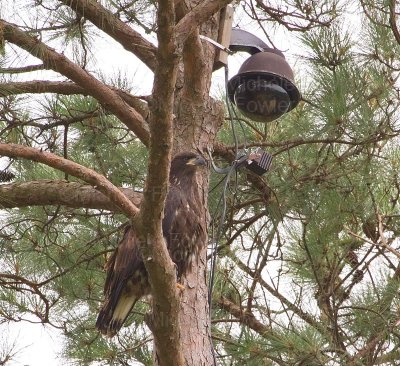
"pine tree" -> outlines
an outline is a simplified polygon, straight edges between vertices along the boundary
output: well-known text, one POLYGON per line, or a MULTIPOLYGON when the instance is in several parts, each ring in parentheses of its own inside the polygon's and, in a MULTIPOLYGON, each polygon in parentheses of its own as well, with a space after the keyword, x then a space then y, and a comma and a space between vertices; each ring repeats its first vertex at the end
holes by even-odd
MULTIPOLYGON (((272 47, 283 37, 294 46, 288 60, 294 67, 303 98, 298 107, 276 121, 265 124, 240 117, 232 121, 220 99, 209 96, 216 48, 198 35, 217 39, 221 10, 229 1, 171 1, 17 0, 4 6, 0 13, 0 157, 0 322, 35 321, 62 331, 65 341, 64 357, 79 364, 129 365, 135 360, 147 365, 213 365, 212 339, 217 365, 397 365, 400 361, 400 291, 399 127, 400 9, 395 1, 245 1, 236 4, 236 24, 261 30, 272 47), (137 304, 119 336, 111 341, 99 336, 94 327, 105 277, 104 266, 130 220, 156 244, 140 248, 147 253, 166 252, 157 224, 162 211, 170 156, 179 151, 211 148, 216 166, 231 166, 237 148, 244 153, 261 146, 274 156, 272 168, 261 178, 242 168, 228 177, 206 172, 198 186, 204 195, 204 221, 210 217, 209 241, 217 256, 205 252, 184 281, 185 291, 177 292, 174 266, 162 256, 152 255, 155 261, 146 267, 157 288, 152 297, 137 304), (133 55, 148 68, 145 75, 154 76, 151 95, 138 95, 134 71, 106 73, 96 51, 102 41, 112 50, 122 46, 133 66, 133 55), (211 308, 209 317, 206 275, 214 258, 215 267, 211 308), (232 127, 239 145, 232 139, 232 127)), ((15 347, 0 352, 5 363, 15 356, 15 347)))

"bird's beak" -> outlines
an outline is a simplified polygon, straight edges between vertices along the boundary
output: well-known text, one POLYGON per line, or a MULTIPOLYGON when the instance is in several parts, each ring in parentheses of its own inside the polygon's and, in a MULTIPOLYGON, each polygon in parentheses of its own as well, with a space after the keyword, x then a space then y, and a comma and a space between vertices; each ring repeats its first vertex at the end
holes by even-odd
POLYGON ((206 160, 202 157, 201 156, 197 156, 197 157, 191 159, 187 161, 186 165, 202 166, 206 166, 207 164, 206 160))

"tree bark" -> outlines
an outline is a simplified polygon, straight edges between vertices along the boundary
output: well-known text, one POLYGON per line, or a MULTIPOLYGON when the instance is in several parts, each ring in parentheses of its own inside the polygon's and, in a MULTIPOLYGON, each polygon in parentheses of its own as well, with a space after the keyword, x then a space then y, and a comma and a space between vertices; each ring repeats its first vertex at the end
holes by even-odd
MULTIPOLYGON (((0 184, 0 208, 14 208, 32 206, 61 205, 74 208, 82 208, 107 210, 115 212, 120 212, 119 208, 103 194, 91 186, 76 182, 72 182, 63 180, 38 180, 40 181, 19 182, 7 184, 0 184)), ((142 194, 127 188, 119 188, 122 193, 137 207, 140 203, 142 194)))
MULTIPOLYGON (((90 93, 84 88, 73 82, 67 81, 30 80, 32 81, 18 82, 12 82, 0 83, 0 97, 3 97, 11 95, 16 95, 28 93, 54 93, 66 95, 80 94, 83 95, 90 95, 90 93)), ((126 91, 111 86, 107 86, 111 89, 129 105, 142 115, 146 120, 149 114, 149 110, 146 102, 145 102, 126 91)))
POLYGON ((21 158, 42 163, 46 165, 81 179, 86 182, 93 185, 95 188, 106 196, 124 213, 131 219, 138 215, 139 209, 115 186, 103 176, 92 170, 74 162, 51 153, 42 151, 34 148, 16 144, 6 144, 0 143, 0 155, 16 158, 21 158))
MULTIPOLYGON (((206 42, 200 41, 199 34, 216 39, 218 33, 219 15, 216 14, 192 33, 185 44, 183 51, 183 60, 177 82, 178 87, 175 94, 174 151, 195 150, 202 152, 207 159, 206 149, 213 146, 216 135, 224 120, 224 111, 222 102, 213 100, 209 95, 215 52, 215 47, 206 42)), ((198 263, 193 263, 192 270, 184 280, 185 289, 181 296, 180 325, 182 346, 186 365, 195 366, 207 366, 214 365, 211 336, 211 327, 208 302, 207 269, 207 262, 206 258, 208 239, 201 254, 198 263)), ((203 198, 203 219, 207 228, 209 223, 208 202, 209 172, 206 172, 199 180, 197 185, 203 198)))

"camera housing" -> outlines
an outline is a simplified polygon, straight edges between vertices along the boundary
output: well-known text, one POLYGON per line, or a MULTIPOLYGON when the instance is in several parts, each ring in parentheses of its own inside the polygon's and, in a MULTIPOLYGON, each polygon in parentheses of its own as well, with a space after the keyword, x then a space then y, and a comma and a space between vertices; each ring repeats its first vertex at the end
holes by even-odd
POLYGON ((255 53, 246 60, 239 69, 239 73, 228 82, 228 95, 230 99, 246 117, 259 122, 268 122, 273 121, 297 106, 301 98, 300 92, 295 85, 293 72, 282 53, 278 50, 269 48, 263 52, 255 53))

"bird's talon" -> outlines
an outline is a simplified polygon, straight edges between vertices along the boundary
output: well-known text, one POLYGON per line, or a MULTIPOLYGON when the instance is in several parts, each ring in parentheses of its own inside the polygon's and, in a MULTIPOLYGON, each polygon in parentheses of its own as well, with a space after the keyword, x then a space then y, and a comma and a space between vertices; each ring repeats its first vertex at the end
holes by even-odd
POLYGON ((177 283, 176 286, 180 291, 184 291, 185 290, 185 286, 179 283, 177 283))

